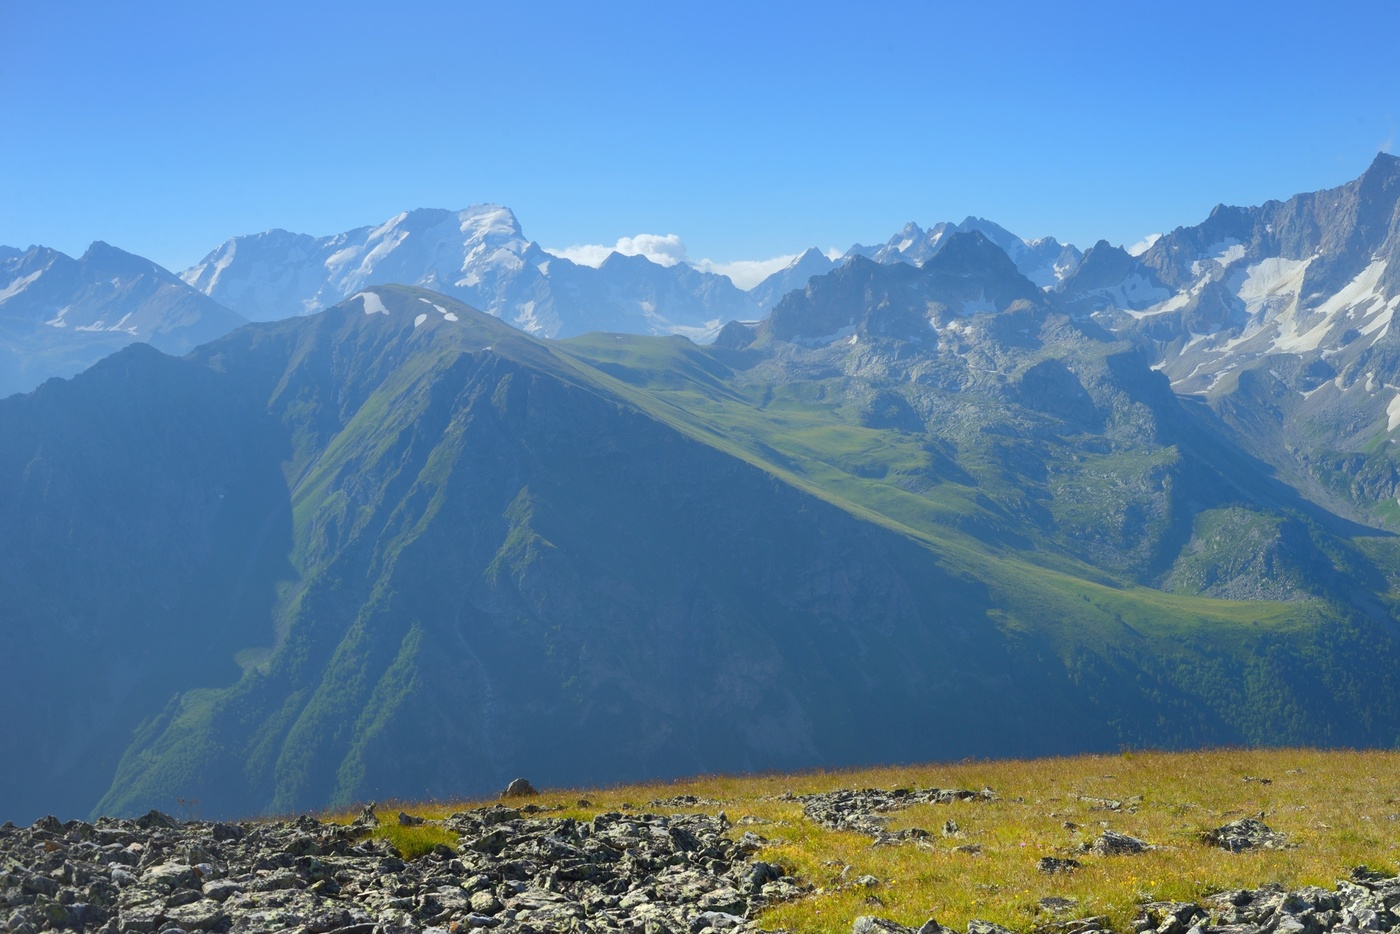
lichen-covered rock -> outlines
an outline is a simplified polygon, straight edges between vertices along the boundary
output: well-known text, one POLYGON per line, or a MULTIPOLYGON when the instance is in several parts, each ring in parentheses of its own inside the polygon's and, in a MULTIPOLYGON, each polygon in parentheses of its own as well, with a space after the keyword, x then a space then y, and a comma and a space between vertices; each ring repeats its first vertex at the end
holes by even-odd
POLYGON ((1084 844, 1083 851, 1103 856, 1133 855, 1145 852, 1153 848, 1151 844, 1132 836, 1111 830, 1105 830, 1099 837, 1090 843, 1084 844))
POLYGON ((1243 818, 1206 832, 1203 837, 1207 843, 1233 852, 1239 852, 1252 849, 1284 849, 1292 846, 1285 834, 1271 829, 1260 820, 1253 818, 1243 818))

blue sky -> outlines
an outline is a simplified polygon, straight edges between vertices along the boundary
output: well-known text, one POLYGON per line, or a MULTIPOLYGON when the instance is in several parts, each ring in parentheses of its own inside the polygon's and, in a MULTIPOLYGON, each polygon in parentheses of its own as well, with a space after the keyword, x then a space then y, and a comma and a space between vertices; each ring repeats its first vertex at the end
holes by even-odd
POLYGON ((0 245, 43 243, 76 254, 98 238, 181 270, 229 236, 277 227, 323 235, 384 220, 404 209, 492 201, 513 207, 527 235, 548 247, 611 243, 637 234, 677 234, 693 260, 734 261, 884 240, 910 219, 925 225, 980 214, 1027 238, 1049 234, 1085 247, 1101 237, 1120 243, 1203 219, 1215 203, 1251 204, 1353 179, 1400 133, 1400 70, 1393 67, 1400 6, 1392 3, 910 3, 702 4, 300 3, 0 2, 0 245))

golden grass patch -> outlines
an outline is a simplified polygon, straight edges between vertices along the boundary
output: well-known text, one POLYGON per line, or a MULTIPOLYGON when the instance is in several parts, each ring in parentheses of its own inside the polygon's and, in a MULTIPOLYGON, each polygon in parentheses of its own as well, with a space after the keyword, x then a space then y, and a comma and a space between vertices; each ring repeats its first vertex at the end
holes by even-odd
MULTIPOLYGON (((1400 753, 1294 750, 1226 750, 1182 753, 1141 753, 1019 761, 995 761, 752 777, 707 777, 675 782, 582 791, 547 791, 527 803, 563 809, 549 814, 586 820, 605 810, 726 813, 737 834, 750 829, 771 841, 757 858, 781 864, 818 887, 812 896, 767 910, 761 920, 765 927, 845 934, 858 914, 878 914, 915 927, 930 917, 961 930, 976 917, 1022 931, 1058 918, 1106 915, 1117 930, 1126 931, 1138 905, 1147 900, 1195 900, 1212 892, 1276 882, 1289 887, 1315 884, 1329 887, 1358 865, 1395 872, 1400 841, 1400 753), (995 791, 997 801, 917 805, 887 814, 890 830, 920 827, 932 834, 924 845, 873 846, 868 836, 823 828, 804 817, 801 802, 782 797, 850 788, 985 788, 995 791), (1233 853, 1207 846, 1200 834, 1234 819, 1262 815, 1267 824, 1298 845, 1288 850, 1233 853), (1157 849, 1133 856, 1097 856, 1080 851, 1107 828, 1146 840, 1157 849), (1082 863, 1077 873, 1050 875, 1037 870, 1044 856, 1071 857, 1082 863), (683 795, 701 797, 702 804, 669 807, 650 803, 683 795), (1059 915, 1041 906, 1043 899, 1072 899, 1074 908, 1059 915), (872 888, 853 883, 864 875, 880 880, 872 888), (942 834, 948 819, 959 825, 955 837, 942 834)), ((434 819, 483 802, 402 805, 409 813, 434 819)), ((388 826, 399 807, 380 809, 388 826)))

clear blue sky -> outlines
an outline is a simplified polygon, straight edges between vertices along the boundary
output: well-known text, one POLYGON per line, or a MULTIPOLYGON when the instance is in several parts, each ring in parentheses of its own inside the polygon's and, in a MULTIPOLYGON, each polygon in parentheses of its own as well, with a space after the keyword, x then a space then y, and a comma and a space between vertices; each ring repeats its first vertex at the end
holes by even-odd
POLYGON ((1399 5, 1392 2, 1177 3, 1113 2, 701 3, 256 2, 0 2, 0 244, 44 243, 74 254, 100 238, 179 270, 229 236, 277 227, 323 235, 383 220, 406 208, 496 201, 514 208, 528 236, 548 246, 608 242, 639 233, 679 233, 692 256, 731 261, 885 239, 908 219, 926 225, 978 213, 1026 237, 1050 234, 1086 246, 1101 237, 1121 243, 1202 219, 1216 202, 1247 204, 1341 183, 1357 175, 1400 133, 1399 5))

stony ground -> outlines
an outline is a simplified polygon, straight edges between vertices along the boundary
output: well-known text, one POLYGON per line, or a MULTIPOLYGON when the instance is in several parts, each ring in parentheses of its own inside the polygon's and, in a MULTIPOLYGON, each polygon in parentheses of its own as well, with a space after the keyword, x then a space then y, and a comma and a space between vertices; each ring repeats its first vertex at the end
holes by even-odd
POLYGON ((724 819, 703 815, 601 814, 586 823, 496 806, 452 815, 437 823, 460 837, 456 849, 441 845, 415 860, 405 861, 390 843, 370 837, 376 819, 368 814, 348 827, 310 819, 240 824, 177 821, 155 811, 135 821, 101 819, 93 823, 45 819, 28 828, 0 827, 0 915, 9 934, 62 929, 115 932, 297 932, 301 934, 357 934, 483 928, 514 932, 592 931, 689 932, 753 930, 750 918, 770 901, 800 896, 805 890, 778 867, 750 859, 763 841, 751 833, 735 833, 724 819))
MULTIPOLYGON (((173 934, 283 932, 290 934, 380 934, 487 929, 509 932, 631 932, 638 934, 696 934, 758 931, 764 907, 808 896, 815 887, 757 856, 767 841, 721 814, 611 812, 578 821, 529 804, 519 808, 499 805, 460 811, 439 820, 365 813, 348 825, 312 819, 233 823, 179 821, 154 811, 137 820, 60 821, 48 817, 27 828, 0 826, 0 930, 13 934, 60 930, 173 934), (436 844, 411 860, 380 836, 380 821, 457 840, 455 846, 436 844)), ((1332 889, 1267 887, 1221 892, 1195 902, 1142 903, 1128 934, 1374 934, 1400 927, 1400 879, 1358 867, 1332 889)), ((992 791, 863 789, 793 797, 811 823, 866 834, 875 846, 923 846, 928 835, 889 834, 885 816, 914 802, 995 800, 992 791)), ((1213 830, 1206 842, 1232 852, 1292 847, 1287 838, 1254 819, 1243 819, 1213 830)), ((1076 916, 1070 902, 1050 906, 1036 934, 1093 934, 1110 930, 1106 918, 1076 916)), ((1129 859, 1151 846, 1126 835, 1104 833, 1084 850, 1129 859)), ((913 930, 879 915, 879 898, 871 898, 872 913, 855 919, 852 934, 912 934, 913 930)), ((1045 858, 1042 873, 1075 872, 1076 859, 1045 858)), ((965 934, 1008 934, 1003 927, 973 919, 965 934)), ((918 934, 958 934, 930 918, 918 934)), ((679 798, 651 803, 669 808, 715 802, 679 798)))

